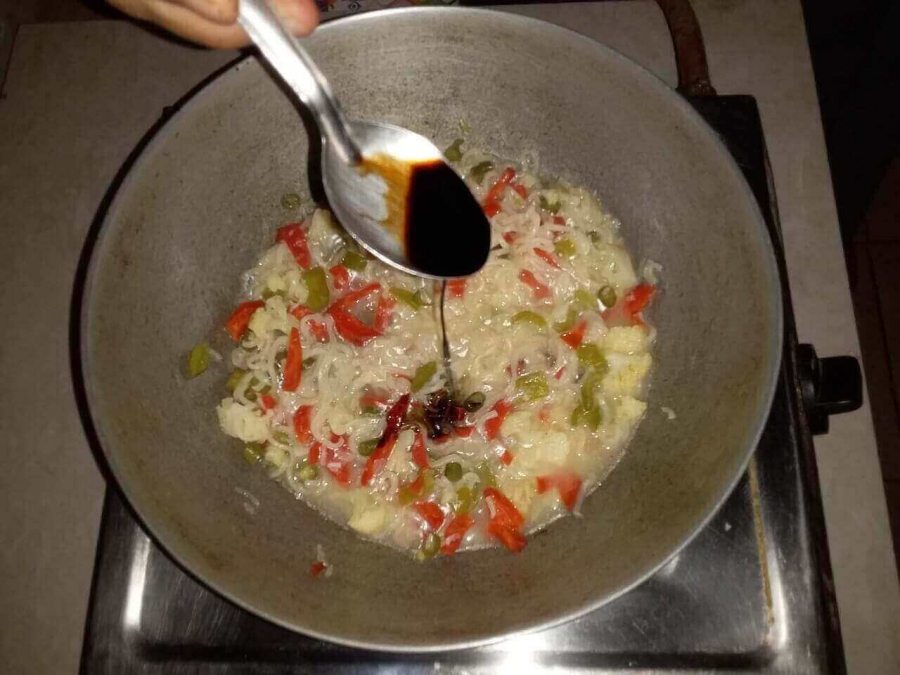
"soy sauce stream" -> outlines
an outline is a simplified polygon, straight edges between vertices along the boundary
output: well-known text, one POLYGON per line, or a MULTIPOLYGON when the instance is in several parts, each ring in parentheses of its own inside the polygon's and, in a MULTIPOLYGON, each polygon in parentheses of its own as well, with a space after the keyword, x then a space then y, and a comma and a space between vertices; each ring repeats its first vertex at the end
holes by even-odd
POLYGON ((440 317, 442 341, 443 359, 446 373, 448 389, 453 393, 455 390, 451 365, 451 361, 449 343, 447 338, 447 334, 445 316, 445 301, 447 285, 447 280, 442 281, 440 301, 440 317))

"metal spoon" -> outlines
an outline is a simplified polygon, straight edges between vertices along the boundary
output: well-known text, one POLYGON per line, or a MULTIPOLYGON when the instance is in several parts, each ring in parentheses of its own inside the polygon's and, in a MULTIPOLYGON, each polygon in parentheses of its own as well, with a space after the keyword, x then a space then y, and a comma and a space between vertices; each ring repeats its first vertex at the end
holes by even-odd
POLYGON ((386 263, 412 274, 438 279, 467 276, 479 270, 487 260, 490 247, 490 226, 475 198, 435 145, 423 136, 396 126, 346 119, 326 80, 299 42, 283 24, 265 0, 240 0, 238 20, 267 60, 310 111, 322 135, 322 181, 331 207, 341 224, 357 242, 386 263))

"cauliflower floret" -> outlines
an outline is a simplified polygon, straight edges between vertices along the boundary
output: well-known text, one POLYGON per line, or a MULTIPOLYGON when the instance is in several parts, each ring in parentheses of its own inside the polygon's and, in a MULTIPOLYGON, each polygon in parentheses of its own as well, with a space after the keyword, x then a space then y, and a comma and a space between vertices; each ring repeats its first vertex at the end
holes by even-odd
POLYGON ((410 429, 406 429, 399 434, 395 445, 386 463, 385 470, 394 472, 403 480, 409 479, 416 470, 416 466, 412 463, 410 451, 415 438, 415 432, 410 429))
POLYGON ((329 210, 317 209, 313 214, 307 236, 308 241, 311 251, 321 251, 321 257, 323 262, 328 260, 338 248, 344 245, 344 240, 341 231, 336 225, 329 210))
POLYGON ((646 403, 628 395, 621 397, 619 405, 616 409, 615 414, 615 423, 618 424, 632 426, 637 422, 644 413, 647 407, 646 403))
POLYGON ((569 457, 570 445, 568 434, 562 431, 548 430, 528 411, 518 411, 508 415, 501 428, 502 433, 515 444, 517 468, 529 472, 541 472, 565 464, 569 457))
POLYGON ((536 493, 535 481, 531 478, 527 479, 521 479, 510 476, 506 476, 499 480, 498 487, 501 491, 527 519, 529 510, 536 493))
POLYGON ((265 307, 257 310, 251 318, 248 327, 251 331, 261 339, 265 339, 269 332, 275 330, 288 334, 291 328, 296 326, 296 320, 288 314, 286 302, 282 297, 275 295, 266 300, 265 307))
POLYGON ((628 252, 624 247, 613 245, 597 249, 595 257, 596 262, 590 272, 591 280, 598 284, 612 284, 620 295, 637 284, 638 280, 633 268, 628 252))
POLYGON ((276 469, 281 469, 286 462, 289 456, 285 450, 274 446, 267 447, 263 458, 276 469))
POLYGON ((286 285, 284 277, 282 275, 275 273, 267 275, 265 282, 266 288, 274 293, 286 290, 286 285))
POLYGON ((647 351, 648 334, 646 330, 640 326, 632 326, 628 327, 613 327, 609 329, 604 341, 603 346, 606 350, 626 354, 633 354, 647 351))
POLYGON ((638 392, 645 377, 648 373, 652 364, 652 357, 646 353, 638 355, 624 355, 616 353, 607 353, 607 359, 610 369, 608 373, 603 379, 601 386, 604 392, 610 395, 632 395, 638 392))
POLYGON ((302 276, 299 270, 294 269, 287 272, 283 275, 283 279, 285 286, 287 297, 291 304, 305 304, 308 297, 308 290, 306 286, 302 281, 302 276))
POLYGON ((527 411, 516 411, 509 414, 504 421, 501 427, 501 431, 504 436, 514 437, 515 436, 528 436, 534 431, 533 426, 532 415, 527 411))
POLYGON ((239 439, 245 442, 262 442, 268 439, 268 426, 266 418, 256 414, 252 408, 236 402, 233 398, 229 397, 222 400, 221 404, 217 408, 217 414, 221 428, 228 435, 239 439))
POLYGON ((386 507, 372 502, 367 495, 362 494, 360 499, 354 501, 352 514, 347 524, 356 531, 366 535, 373 536, 382 532, 386 526, 388 520, 386 507))

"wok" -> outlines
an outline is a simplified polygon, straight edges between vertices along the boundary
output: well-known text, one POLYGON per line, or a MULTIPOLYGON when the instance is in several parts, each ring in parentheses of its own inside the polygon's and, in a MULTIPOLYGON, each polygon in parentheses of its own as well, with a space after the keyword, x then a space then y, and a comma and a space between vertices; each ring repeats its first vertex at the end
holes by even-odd
POLYGON ((651 316, 659 331, 647 414, 623 461, 583 506, 584 518, 565 518, 534 537, 520 556, 497 550, 473 552, 422 564, 358 537, 316 514, 258 470, 249 470, 236 446, 218 430, 214 407, 223 395, 224 367, 189 382, 183 377, 184 355, 202 338, 227 351, 222 325, 239 293, 238 274, 253 264, 287 216, 278 201, 282 193, 299 190, 307 198, 308 138, 298 112, 257 61, 248 57, 201 88, 162 126, 131 167, 107 210, 93 249, 81 312, 81 361, 89 407, 109 470, 147 529, 180 564, 219 593, 254 613, 299 632, 350 645, 393 650, 431 650, 469 646, 574 618, 618 596, 651 575, 702 528, 735 485, 756 445, 773 395, 781 351, 782 311, 773 251, 756 203, 728 152, 685 101, 642 68, 588 38, 540 21, 485 11, 454 8, 398 10, 359 16, 325 25, 308 40, 309 51, 328 75, 349 116, 403 125, 445 144, 457 135, 460 118, 474 129, 470 143, 510 158, 538 157, 540 172, 590 186, 623 224, 624 236, 637 261, 652 259, 662 264, 662 291, 651 316), (322 544, 336 571, 328 581, 308 577, 316 544, 322 544), (669 421, 660 406, 672 408, 678 417, 669 421))

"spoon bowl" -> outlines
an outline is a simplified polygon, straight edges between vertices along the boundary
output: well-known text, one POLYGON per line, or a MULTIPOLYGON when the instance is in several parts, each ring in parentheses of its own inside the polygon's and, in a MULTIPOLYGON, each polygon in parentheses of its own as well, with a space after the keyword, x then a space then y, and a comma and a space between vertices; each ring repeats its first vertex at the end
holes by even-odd
POLYGON ((351 136, 362 147, 360 161, 354 165, 344 161, 340 153, 327 141, 323 144, 322 161, 323 186, 336 217, 357 242, 381 260, 411 274, 438 279, 462 277, 476 273, 486 262, 490 247, 490 227, 481 207, 464 182, 444 159, 442 153, 427 138, 403 128, 370 122, 352 121, 348 125, 351 136))
POLYGON ((310 111, 322 135, 322 183, 332 211, 344 228, 359 244, 386 263, 410 274, 437 279, 460 278, 477 272, 487 260, 490 248, 490 224, 474 196, 431 140, 401 127, 347 119, 324 77, 297 39, 292 35, 265 0, 239 0, 239 21, 267 60, 310 111))

